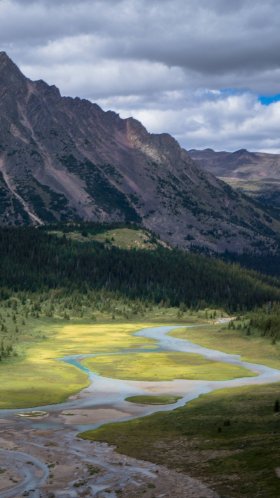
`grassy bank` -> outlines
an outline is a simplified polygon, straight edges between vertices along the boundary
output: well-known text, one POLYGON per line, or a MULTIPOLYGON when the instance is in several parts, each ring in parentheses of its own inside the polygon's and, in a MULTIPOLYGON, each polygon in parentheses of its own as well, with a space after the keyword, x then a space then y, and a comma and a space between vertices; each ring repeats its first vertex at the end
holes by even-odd
POLYGON ((126 401, 133 403, 139 404, 158 405, 174 404, 175 403, 181 398, 177 396, 165 395, 141 395, 137 396, 133 396, 126 398, 126 401))
POLYGON ((178 329, 171 332, 172 336, 192 341, 202 346, 209 348, 223 351, 232 354, 237 354, 241 356, 243 360, 255 363, 259 363, 276 368, 280 368, 280 347, 279 343, 273 344, 269 338, 256 334, 246 335, 246 331, 237 329, 230 329, 225 325, 215 325, 209 324, 202 327, 185 328, 178 329))
POLYGON ((98 441, 104 441, 117 446, 118 451, 134 457, 158 463, 199 478, 217 490, 220 495, 230 498, 275 498, 280 495, 280 481, 276 474, 280 459, 280 450, 277 434, 279 434, 280 418, 279 413, 274 411, 275 401, 280 398, 280 385, 271 385, 220 391, 204 396, 177 410, 167 413, 161 413, 129 422, 107 425, 100 429, 82 434, 83 438, 98 441))
MULTIPOLYGON (((167 413, 158 413, 151 416, 129 422, 107 425, 95 431, 90 431, 82 435, 85 439, 104 441, 117 446, 118 451, 134 457, 162 464, 201 479, 215 488, 220 495, 229 498, 275 498, 280 495, 280 481, 277 476, 280 459, 280 450, 277 437, 280 427, 280 414, 276 403, 280 400, 280 384, 222 390, 203 396, 181 408, 167 413)), ((280 368, 280 356, 278 346, 266 338, 253 334, 249 336, 241 329, 228 329, 226 325, 205 324, 201 327, 175 329, 170 335, 187 339, 207 347, 241 355, 243 359, 280 368)))

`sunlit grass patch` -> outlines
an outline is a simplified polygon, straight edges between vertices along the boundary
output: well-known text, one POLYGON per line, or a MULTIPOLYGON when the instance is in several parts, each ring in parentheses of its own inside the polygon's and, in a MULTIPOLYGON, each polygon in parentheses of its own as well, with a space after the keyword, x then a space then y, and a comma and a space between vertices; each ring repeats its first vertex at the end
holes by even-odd
POLYGON ((80 354, 121 351, 121 349, 147 347, 152 347, 155 341, 140 337, 134 336, 133 333, 143 328, 148 328, 154 326, 153 324, 143 323, 109 323, 105 324, 79 324, 67 325, 60 329, 55 341, 57 347, 61 347, 65 354, 80 354))
POLYGON ((49 233, 58 237, 62 237, 64 236, 68 239, 82 243, 87 243, 95 241, 112 245, 124 249, 147 249, 152 250, 157 248, 157 240, 152 238, 151 234, 147 231, 142 229, 127 228, 119 228, 109 229, 105 231, 100 231, 100 233, 91 233, 90 229, 79 231, 78 230, 64 233, 58 230, 51 230, 49 233))
POLYGON ((20 408, 41 406, 50 404, 59 403, 66 400, 69 396, 79 391, 88 385, 88 381, 87 376, 80 371, 60 362, 50 360, 37 363, 31 356, 22 361, 10 363, 0 370, 1 393, 0 400, 0 408, 20 408))
POLYGON ((151 234, 145 230, 128 228, 115 228, 107 231, 96 235, 95 240, 102 242, 106 242, 116 246, 123 249, 156 249, 157 245, 151 238, 151 234))
POLYGON ((138 337, 134 337, 132 333, 151 324, 132 324, 128 323, 120 324, 87 324, 61 325, 41 320, 40 325, 40 335, 36 341, 36 334, 19 348, 20 356, 4 362, 0 366, 0 409, 7 408, 17 408, 34 407, 63 402, 70 396, 78 392, 89 384, 87 375, 76 368, 58 360, 60 358, 68 355, 118 351, 124 348, 152 347, 153 341, 138 337))
POLYGON ((132 355, 124 354, 120 354, 104 356, 100 356, 92 358, 85 358, 82 363, 91 370, 96 372, 101 375, 107 377, 130 380, 157 381, 179 379, 202 380, 226 380, 241 377, 253 376, 254 374, 246 369, 238 366, 220 362, 210 361, 197 354, 193 354, 173 352, 147 353, 136 353, 132 355))

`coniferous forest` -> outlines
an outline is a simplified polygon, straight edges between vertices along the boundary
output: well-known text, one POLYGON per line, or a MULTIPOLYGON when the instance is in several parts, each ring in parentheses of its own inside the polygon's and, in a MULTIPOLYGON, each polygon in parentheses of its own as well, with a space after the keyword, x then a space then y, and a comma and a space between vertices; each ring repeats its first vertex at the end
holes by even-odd
POLYGON ((237 264, 232 264, 208 257, 167 248, 157 245, 154 250, 140 249, 121 249, 112 245, 91 240, 84 242, 69 239, 65 235, 58 237, 45 230, 24 227, 15 229, 11 228, 2 228, 0 232, 0 256, 1 296, 3 300, 16 292, 29 294, 59 289, 68 296, 75 292, 87 293, 92 291, 109 292, 119 298, 142 301, 163 306, 183 306, 195 309, 211 306, 220 307, 232 312, 251 309, 269 302, 280 300, 280 281, 276 278, 264 275, 241 267, 237 264))

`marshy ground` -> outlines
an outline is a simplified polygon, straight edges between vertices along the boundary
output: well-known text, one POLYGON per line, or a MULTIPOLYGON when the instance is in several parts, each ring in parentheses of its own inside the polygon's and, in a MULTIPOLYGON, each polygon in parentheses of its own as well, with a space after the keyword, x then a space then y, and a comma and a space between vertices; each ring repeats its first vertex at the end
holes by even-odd
MULTIPOLYGON (((39 461, 23 465, 24 477, 16 468, 12 469, 6 454, 1 455, 1 497, 19 496, 3 490, 17 486, 27 478, 24 490, 32 496, 104 496, 144 497, 165 496, 210 496, 249 497, 262 496, 274 498, 279 494, 279 478, 280 454, 277 441, 280 419, 275 409, 275 402, 280 392, 279 384, 239 387, 215 391, 183 406, 187 385, 190 393, 195 389, 197 379, 205 379, 210 382, 235 382, 241 377, 247 382, 253 382, 256 374, 241 365, 215 361, 192 353, 158 350, 156 340, 132 334, 138 330, 159 326, 161 322, 115 323, 55 323, 51 320, 40 323, 40 337, 21 346, 23 352, 0 366, 1 394, 1 409, 16 408, 14 412, 0 412, 1 446, 6 451, 30 455, 39 461), (67 401, 71 405, 55 405, 41 415, 31 416, 41 411, 34 408, 28 417, 18 417, 26 407, 35 407, 67 401), (57 358, 79 355, 80 369, 57 358), (84 368, 97 372, 95 385, 90 387, 88 372, 84 368), (80 431, 101 426, 82 435, 94 443, 76 437, 80 431), (86 405, 89 396, 97 400, 95 406, 86 405), (120 456, 103 442, 116 445, 120 456), (135 419, 103 426, 107 422, 130 419, 135 419), (121 398, 113 390, 125 388, 121 398), (142 418, 137 418, 154 411, 159 412, 142 418), (91 359, 88 354, 98 355, 91 359)), ((171 337, 191 340, 197 344, 233 354, 240 354, 248 362, 266 364, 274 368, 280 368, 279 351, 264 339, 244 335, 239 331, 227 330, 223 324, 212 325, 192 317, 194 328, 179 328, 171 332, 171 337)), ((18 456, 21 466, 23 456, 18 456)))

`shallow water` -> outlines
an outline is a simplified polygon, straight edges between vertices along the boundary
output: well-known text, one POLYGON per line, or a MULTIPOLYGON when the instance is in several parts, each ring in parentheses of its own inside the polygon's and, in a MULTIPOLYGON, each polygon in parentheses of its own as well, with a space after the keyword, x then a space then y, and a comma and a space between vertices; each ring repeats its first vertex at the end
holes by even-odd
MULTIPOLYGON (((167 411, 175 409, 196 398, 201 395, 217 389, 276 382, 280 382, 280 371, 263 365, 245 362, 237 355, 228 354, 221 351, 209 349, 184 339, 175 338, 167 334, 172 330, 183 326, 170 326, 154 327, 140 330, 133 335, 156 340, 156 347, 148 349, 141 348, 125 350, 115 353, 108 353, 108 355, 123 353, 128 354, 169 351, 191 353, 198 354, 210 360, 228 363, 244 367, 257 375, 253 377, 246 377, 223 381, 215 381, 199 380, 191 381, 185 380, 159 381, 137 381, 113 379, 104 377, 92 372, 80 362, 85 358, 97 356, 97 354, 77 355, 66 356, 60 359, 87 374, 90 380, 90 386, 82 391, 79 395, 63 403, 22 409, 0 410, 0 418, 12 416, 20 412, 27 413, 35 409, 45 411, 49 413, 72 409, 107 409, 112 408, 130 412, 127 416, 121 414, 119 420, 126 420, 160 411, 167 411), (137 410, 131 407, 131 403, 124 401, 126 397, 144 394, 162 394, 180 394, 182 398, 172 405, 139 405, 137 410)), ((81 430, 99 427, 103 423, 116 420, 111 418, 104 420, 98 420, 93 424, 77 424, 77 429, 81 430)), ((51 422, 28 420, 34 427, 51 428, 51 422)), ((54 428, 62 427, 63 423, 58 425, 57 420, 54 428)), ((191 325, 186 327, 192 329, 191 325)))
MULTIPOLYGON (((65 441, 71 442, 68 451, 72 456, 82 455, 86 462, 91 462, 102 467, 104 472, 97 476, 91 486, 92 496, 117 497, 111 489, 123 487, 132 479, 136 470, 140 480, 147 474, 148 478, 156 477, 152 469, 146 470, 141 467, 129 467, 108 463, 108 452, 113 451, 108 446, 98 444, 94 446, 95 456, 89 458, 84 442, 76 438, 77 432, 93 429, 110 422, 127 421, 161 411, 170 411, 182 406, 201 395, 218 389, 242 386, 280 382, 280 371, 266 366, 242 361, 239 355, 232 355, 200 346, 190 341, 169 336, 170 331, 183 326, 163 326, 140 330, 134 335, 149 338, 157 341, 154 349, 127 349, 110 355, 122 353, 131 354, 137 353, 169 351, 199 354, 207 359, 242 366, 255 373, 255 377, 247 377, 224 381, 189 380, 153 381, 134 381, 106 378, 92 372, 80 362, 83 358, 97 355, 91 354, 66 356, 57 361, 63 361, 83 371, 90 379, 90 386, 63 403, 22 409, 0 410, 0 418, 5 424, 5 430, 16 427, 16 434, 26 429, 28 435, 35 431, 33 446, 38 446, 37 430, 49 430, 54 434, 58 434, 58 440, 64 449, 65 441), (169 405, 140 405, 124 401, 128 396, 143 395, 153 395, 168 394, 182 397, 176 403, 169 405), (29 413, 35 410, 47 412, 47 418, 35 419, 18 417, 18 413, 29 413), (64 410, 74 410, 70 417, 64 410), (87 415, 82 411, 87 409, 87 415)), ((40 487, 46 483, 48 475, 48 468, 44 462, 28 453, 11 450, 0 450, 0 460, 17 469, 22 481, 1 493, 1 498, 12 498, 23 496, 23 492, 28 492, 28 497, 40 498, 40 487)), ((77 497, 76 490, 68 487, 66 493, 58 496, 77 497)))
POLYGON ((29 498, 40 498, 39 486, 45 482, 49 474, 49 470, 47 465, 31 455, 17 451, 12 451, 1 450, 0 457, 4 458, 4 465, 10 464, 17 470, 18 474, 21 478, 20 482, 12 487, 11 489, 1 491, 1 498, 13 498, 16 496, 24 496, 23 494, 27 488, 30 490, 28 494, 29 498))

